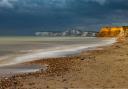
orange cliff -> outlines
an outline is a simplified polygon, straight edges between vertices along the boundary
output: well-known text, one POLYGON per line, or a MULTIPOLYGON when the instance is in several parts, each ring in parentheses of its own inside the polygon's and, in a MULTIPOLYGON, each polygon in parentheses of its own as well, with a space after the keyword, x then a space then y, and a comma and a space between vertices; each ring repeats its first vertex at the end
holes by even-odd
POLYGON ((120 41, 124 41, 127 36, 128 38, 128 26, 121 26, 119 27, 105 27, 101 28, 100 33, 99 31, 98 37, 117 37, 117 40, 120 41))

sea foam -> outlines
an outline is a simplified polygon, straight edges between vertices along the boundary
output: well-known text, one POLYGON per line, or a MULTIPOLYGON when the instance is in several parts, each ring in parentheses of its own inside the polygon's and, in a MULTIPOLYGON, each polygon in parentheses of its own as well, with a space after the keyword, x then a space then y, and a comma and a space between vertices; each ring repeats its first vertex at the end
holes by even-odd
POLYGON ((62 47, 55 48, 51 50, 49 49, 50 50, 45 50, 45 52, 42 48, 42 50, 35 51, 31 53, 29 53, 16 57, 11 61, 7 62, 9 63, 1 64, 1 66, 12 65, 16 64, 21 63, 32 61, 42 59, 51 58, 64 57, 77 54, 84 50, 86 51, 87 50, 92 49, 96 47, 110 45, 116 42, 115 38, 110 38, 112 39, 106 39, 99 43, 84 45, 79 45, 75 46, 69 45, 68 47, 60 48, 62 47))

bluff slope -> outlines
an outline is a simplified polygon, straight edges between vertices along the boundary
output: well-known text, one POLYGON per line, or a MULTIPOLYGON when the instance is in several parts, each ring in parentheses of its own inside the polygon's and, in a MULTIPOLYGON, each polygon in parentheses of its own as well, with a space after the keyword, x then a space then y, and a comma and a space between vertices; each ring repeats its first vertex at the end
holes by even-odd
POLYGON ((121 41, 125 40, 126 37, 128 37, 128 26, 119 26, 121 27, 117 26, 119 27, 105 27, 101 28, 100 33, 99 31, 98 37, 117 37, 118 42, 119 41, 121 41))

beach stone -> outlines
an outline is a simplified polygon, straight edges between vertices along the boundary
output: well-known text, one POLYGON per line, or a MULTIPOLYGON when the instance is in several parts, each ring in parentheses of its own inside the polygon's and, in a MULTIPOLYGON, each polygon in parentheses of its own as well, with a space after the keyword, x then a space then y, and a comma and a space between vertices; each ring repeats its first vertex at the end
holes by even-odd
POLYGON ((82 60, 86 60, 83 58, 79 59, 82 60))
POLYGON ((46 86, 46 88, 51 88, 48 86, 46 86))
POLYGON ((14 85, 17 85, 18 84, 17 81, 14 81, 14 85))
POLYGON ((122 48, 118 45, 116 45, 116 48, 122 48))
POLYGON ((5 79, 6 80, 8 80, 7 76, 5 79))
POLYGON ((86 60, 88 58, 86 57, 80 57, 80 60, 86 60))
POLYGON ((61 80, 64 82, 68 80, 66 79, 61 80))

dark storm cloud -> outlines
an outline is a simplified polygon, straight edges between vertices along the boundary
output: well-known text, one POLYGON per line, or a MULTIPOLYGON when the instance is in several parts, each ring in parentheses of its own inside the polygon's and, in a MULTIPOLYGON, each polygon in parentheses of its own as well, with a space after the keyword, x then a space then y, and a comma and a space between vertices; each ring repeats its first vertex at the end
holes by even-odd
POLYGON ((3 33, 16 33, 14 34, 23 33, 30 34, 36 32, 36 31, 49 30, 54 30, 60 31, 66 28, 75 27, 83 28, 85 30, 97 30, 98 27, 104 25, 111 24, 116 24, 120 25, 120 23, 122 23, 127 24, 128 8, 128 1, 126 0, 0 0, 0 32, 3 33))

